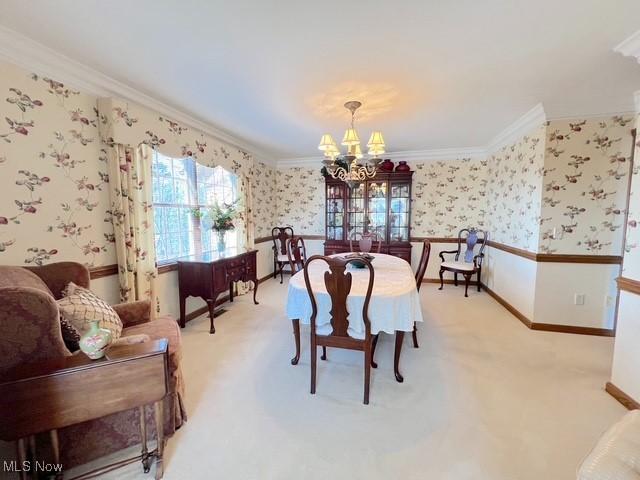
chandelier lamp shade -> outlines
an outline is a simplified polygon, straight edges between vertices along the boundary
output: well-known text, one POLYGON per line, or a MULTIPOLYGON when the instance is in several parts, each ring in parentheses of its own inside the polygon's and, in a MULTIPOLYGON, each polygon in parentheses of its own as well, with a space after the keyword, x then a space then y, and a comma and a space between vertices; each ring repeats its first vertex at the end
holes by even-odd
POLYGON ((341 154, 340 150, 331 134, 322 135, 318 148, 324 155, 324 163, 328 172, 333 178, 337 178, 347 183, 352 187, 363 181, 376 175, 378 165, 381 161, 380 156, 385 153, 385 143, 381 131, 372 132, 367 145, 369 158, 365 160, 365 165, 358 162, 364 158, 359 137, 354 125, 355 112, 362 104, 358 101, 348 101, 344 105, 351 113, 351 125, 345 132, 341 143, 346 149, 346 154, 341 154), (341 161, 342 166, 336 162, 341 161))

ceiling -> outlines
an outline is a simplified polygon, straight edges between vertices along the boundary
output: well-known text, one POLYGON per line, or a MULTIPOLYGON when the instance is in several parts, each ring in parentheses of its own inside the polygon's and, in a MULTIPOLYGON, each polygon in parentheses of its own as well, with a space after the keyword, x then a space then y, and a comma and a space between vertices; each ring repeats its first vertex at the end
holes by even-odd
POLYGON ((363 138, 373 129, 383 130, 390 151, 399 151, 484 146, 500 131, 541 101, 549 118, 629 111, 633 110, 633 91, 640 89, 640 68, 635 60, 612 52, 613 47, 639 29, 640 3, 636 0, 605 2, 598 0, 463 0, 444 2, 435 0, 391 1, 359 0, 344 1, 262 0, 215 1, 195 0, 55 0, 1 0, 0 23, 67 56, 227 132, 278 159, 318 155, 317 144, 322 133, 331 132, 339 141, 350 115, 341 105, 352 98, 364 102, 357 126, 363 138))

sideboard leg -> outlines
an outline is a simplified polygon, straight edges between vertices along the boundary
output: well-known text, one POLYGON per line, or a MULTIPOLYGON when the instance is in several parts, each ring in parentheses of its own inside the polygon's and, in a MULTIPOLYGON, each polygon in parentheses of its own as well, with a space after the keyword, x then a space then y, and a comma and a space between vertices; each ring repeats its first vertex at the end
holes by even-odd
POLYGON ((163 406, 163 401, 161 400, 156 402, 154 406, 157 437, 156 460, 156 466, 155 479, 160 480, 163 476, 163 462, 164 440, 164 434, 163 427, 164 423, 163 406))
POLYGON ((259 283, 257 279, 254 279, 253 281, 254 289, 253 294, 253 298, 254 304, 258 305, 259 303, 258 301, 257 303, 256 297, 259 283))

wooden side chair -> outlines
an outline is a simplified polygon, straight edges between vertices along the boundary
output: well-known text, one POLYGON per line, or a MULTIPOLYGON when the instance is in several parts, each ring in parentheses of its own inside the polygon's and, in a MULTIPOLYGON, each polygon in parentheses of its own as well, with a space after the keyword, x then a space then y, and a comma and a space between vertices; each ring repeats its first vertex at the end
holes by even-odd
MULTIPOLYGON (((416 286, 419 293, 421 286, 427 268, 430 255, 431 245, 429 241, 426 239, 423 243, 423 247, 419 264, 415 274, 416 286)), ((414 349, 419 347, 417 339, 417 327, 414 321, 413 337, 414 349)))
POLYGON ((362 234, 358 232, 354 232, 349 239, 349 247, 351 252, 354 252, 354 241, 358 240, 358 247, 360 252, 367 253, 371 252, 377 244, 377 249, 375 253, 381 253, 382 240, 380 236, 377 232, 367 233, 362 234))
POLYGON ((287 239, 287 254, 292 274, 292 275, 302 270, 307 260, 306 249, 304 239, 298 235, 287 239))
POLYGON ((306 287, 311 301, 312 311, 310 320, 311 366, 311 394, 315 394, 316 386, 317 351, 318 346, 364 351, 364 404, 369 404, 370 377, 372 346, 371 324, 368 315, 368 310, 374 282, 374 271, 370 262, 364 259, 348 259, 337 257, 328 257, 315 255, 309 258, 304 268, 304 275, 306 287), (349 313, 347 309, 347 298, 351 290, 352 276, 350 272, 345 272, 347 265, 356 260, 364 262, 369 271, 369 281, 362 312, 365 330, 365 339, 356 339, 348 335, 349 319, 349 313), (328 335, 319 335, 316 331, 316 319, 318 311, 317 305, 309 278, 309 266, 315 261, 325 261, 329 267, 329 271, 325 272, 324 279, 327 291, 331 299, 330 321, 333 331, 328 335))
POLYGON ((285 227, 274 227, 271 234, 273 242, 273 257, 274 269, 273 278, 275 279, 280 272, 281 280, 281 285, 283 282, 283 274, 285 265, 289 264, 289 259, 287 253, 287 240, 294 236, 294 232, 292 227, 287 226, 285 227))
POLYGON ((465 297, 468 297, 468 287, 472 276, 477 273, 477 288, 479 293, 481 290, 481 271, 484 255, 483 251, 488 240, 488 233, 482 230, 478 230, 474 228, 460 230, 457 241, 457 249, 449 251, 440 251, 439 256, 442 261, 439 274, 441 284, 439 290, 442 290, 444 285, 443 274, 446 270, 454 273, 454 284, 458 286, 458 274, 462 274, 465 279, 465 297), (453 261, 446 261, 443 254, 455 254, 453 261), (477 255, 475 252, 476 245, 480 245, 477 255), (466 248, 463 254, 462 250, 463 240, 466 248))

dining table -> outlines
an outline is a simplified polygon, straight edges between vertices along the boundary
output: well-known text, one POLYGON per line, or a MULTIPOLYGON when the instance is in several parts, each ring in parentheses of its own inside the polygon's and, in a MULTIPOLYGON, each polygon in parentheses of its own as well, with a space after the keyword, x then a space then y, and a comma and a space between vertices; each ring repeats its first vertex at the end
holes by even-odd
MULTIPOLYGON (((399 370, 399 364, 405 332, 413 332, 415 322, 423 322, 420 300, 413 271, 409 263, 399 257, 378 253, 372 253, 371 264, 375 272, 373 288, 368 310, 372 336, 382 333, 395 334, 394 371, 397 382, 403 382, 403 377, 399 370)), ((298 363, 300 356, 300 324, 309 325, 312 312, 311 302, 304 278, 304 269, 291 277, 289 282, 286 309, 287 318, 292 321, 295 344, 295 355, 290 362, 294 365, 298 363)), ((369 270, 365 268, 357 268, 351 264, 346 270, 352 274, 351 290, 347 299, 347 308, 349 312, 349 323, 348 334, 353 337, 363 339, 365 335, 365 329, 362 313, 369 277, 369 270)), ((329 269, 326 262, 317 261, 311 263, 308 268, 311 287, 317 303, 316 334, 325 335, 332 333, 331 318, 331 299, 325 284, 324 275, 329 269)), ((330 255, 334 257, 343 257, 351 253, 330 255)), ((372 361, 372 367, 378 366, 372 361)))

